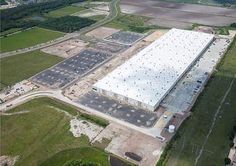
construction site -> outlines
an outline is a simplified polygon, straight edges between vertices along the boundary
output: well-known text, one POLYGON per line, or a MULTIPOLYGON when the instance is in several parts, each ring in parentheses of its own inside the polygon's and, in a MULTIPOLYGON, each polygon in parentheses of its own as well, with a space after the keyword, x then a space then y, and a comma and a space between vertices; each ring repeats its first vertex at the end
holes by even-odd
MULTIPOLYGON (((112 153, 144 166, 147 163, 153 164, 159 158, 165 144, 174 134, 183 121, 190 115, 189 111, 212 73, 216 65, 223 56, 233 38, 229 37, 220 37, 205 33, 174 29, 170 30, 159 30, 146 34, 141 34, 122 32, 115 30, 106 31, 107 27, 103 27, 105 33, 102 38, 98 36, 99 41, 93 44, 94 49, 100 50, 112 55, 104 64, 100 65, 95 69, 89 69, 87 74, 84 75, 64 89, 64 95, 81 106, 85 110, 91 112, 104 118, 123 125, 140 132, 137 137, 146 142, 147 138, 154 141, 152 145, 156 144, 154 149, 147 148, 152 155, 145 155, 148 153, 143 153, 144 147, 137 147, 126 149, 125 143, 132 144, 132 138, 126 138, 113 136, 107 150, 112 153), (143 158, 136 162, 134 158, 127 157, 127 150, 143 158), (177 73, 173 71, 173 77, 165 72, 174 68, 177 73), (123 93, 119 92, 119 87, 128 86, 127 90, 123 89, 123 93), (138 103, 134 100, 136 92, 138 92, 138 103), (180 47, 187 50, 177 52, 180 47), (168 62, 165 54, 170 56, 168 62), (162 81, 165 86, 169 87, 161 87, 162 81), (142 73, 147 75, 149 77, 143 77, 142 73), (171 45, 171 41, 175 43, 177 45, 171 45), (157 97, 148 97, 152 94, 157 97), (146 89, 138 91, 139 88, 146 89), (157 69, 155 64, 159 64, 157 69), (155 94, 160 94, 159 98, 155 94), (144 138, 145 134, 149 137, 144 138), (183 43, 177 41, 180 39, 183 43), (157 52, 155 49, 161 49, 157 52), (178 54, 179 58, 175 58, 178 54), (146 99, 150 98, 150 102, 146 99), (134 73, 138 74, 136 77, 134 73), (152 102, 153 105, 149 106, 152 102), (144 83, 150 81, 150 83, 144 83), (131 84, 136 83, 136 85, 131 84)), ((88 36, 94 33, 96 34, 96 30, 89 32, 88 36)), ((129 132, 125 129, 122 134, 129 132)))
MULTIPOLYGON (((174 135, 181 124, 190 114, 190 110, 204 87, 215 67, 222 57, 233 39, 234 31, 228 36, 218 36, 201 32, 176 29, 161 29, 142 34, 124 31, 106 27, 100 27, 80 37, 73 39, 42 49, 42 51, 57 56, 64 57, 65 60, 39 73, 27 80, 27 84, 31 88, 27 88, 27 92, 35 91, 34 86, 39 91, 48 90, 60 91, 67 102, 82 109, 89 114, 98 116, 107 120, 111 123, 104 129, 98 128, 96 137, 92 134, 93 142, 109 139, 111 141, 105 150, 138 165, 154 165, 159 158, 166 144, 174 135), (133 139, 139 141, 134 143, 133 139)), ((73 128, 74 135, 85 134, 90 130, 86 129, 81 130, 73 128)), ((1 95, 2 103, 9 99, 9 95, 5 94, 1 95)), ((83 128, 86 128, 82 122, 72 121, 83 128)), ((15 91, 13 87, 8 93, 15 91)), ((16 97, 12 94, 12 98, 16 97)))

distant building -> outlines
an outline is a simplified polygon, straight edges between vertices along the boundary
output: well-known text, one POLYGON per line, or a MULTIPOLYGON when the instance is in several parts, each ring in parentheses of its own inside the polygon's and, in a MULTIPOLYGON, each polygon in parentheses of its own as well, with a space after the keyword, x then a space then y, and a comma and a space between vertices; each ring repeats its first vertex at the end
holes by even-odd
POLYGON ((102 94, 147 110, 154 111, 158 106, 162 100, 169 92, 183 75, 199 57, 214 39, 214 35, 185 30, 172 29, 163 36, 145 48, 136 55, 110 73, 102 79, 95 83, 93 87, 94 90, 102 94))

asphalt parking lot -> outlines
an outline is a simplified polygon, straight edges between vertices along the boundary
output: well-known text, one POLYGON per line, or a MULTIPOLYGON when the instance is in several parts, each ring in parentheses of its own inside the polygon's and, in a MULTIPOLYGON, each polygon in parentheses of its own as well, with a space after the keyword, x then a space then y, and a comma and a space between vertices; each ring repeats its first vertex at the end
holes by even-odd
POLYGON ((144 127, 149 128, 147 127, 152 127, 158 119, 157 113, 153 112, 149 112, 141 109, 137 109, 131 106, 119 103, 119 101, 114 100, 100 95, 95 92, 91 91, 90 92, 81 97, 77 102, 87 107, 94 109, 103 113, 124 121, 128 122, 132 124, 140 127, 144 127))
POLYGON ((121 31, 117 32, 106 38, 105 38, 106 40, 122 44, 127 45, 131 45, 142 38, 143 36, 142 34, 131 32, 130 32, 121 31))
POLYGON ((82 76, 87 73, 92 69, 106 60, 110 57, 111 57, 111 54, 105 53, 98 51, 90 49, 87 49, 76 55, 54 66, 53 67, 42 72, 33 77, 32 80, 33 81, 39 84, 52 88, 61 88, 75 79, 82 76))

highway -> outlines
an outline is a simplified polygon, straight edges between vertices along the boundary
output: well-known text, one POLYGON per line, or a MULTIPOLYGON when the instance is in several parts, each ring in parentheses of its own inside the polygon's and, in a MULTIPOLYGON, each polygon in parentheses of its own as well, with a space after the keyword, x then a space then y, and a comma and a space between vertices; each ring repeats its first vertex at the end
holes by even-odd
POLYGON ((83 28, 79 31, 73 32, 74 33, 69 33, 64 36, 47 42, 38 44, 31 47, 20 49, 8 52, 2 53, 0 54, 0 58, 2 58, 24 53, 33 51, 47 47, 51 46, 52 45, 57 44, 64 41, 69 40, 69 39, 78 37, 81 35, 83 35, 90 31, 99 27, 111 21, 118 16, 119 12, 120 12, 118 4, 119 4, 119 0, 112 0, 109 5, 109 15, 108 15, 103 19, 88 27, 83 28))

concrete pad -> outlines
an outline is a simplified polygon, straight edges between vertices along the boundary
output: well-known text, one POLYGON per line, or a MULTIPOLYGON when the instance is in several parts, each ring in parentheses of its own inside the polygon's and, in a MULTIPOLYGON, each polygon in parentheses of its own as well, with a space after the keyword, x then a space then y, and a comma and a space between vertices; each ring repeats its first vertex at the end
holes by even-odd
POLYGON ((61 43, 45 48, 40 51, 42 51, 46 53, 58 56, 65 58, 68 58, 75 55, 79 53, 84 49, 86 48, 86 47, 89 43, 83 41, 78 39, 72 39, 61 43))
POLYGON ((112 140, 108 146, 105 150, 118 156, 124 158, 141 166, 154 166, 159 158, 162 151, 162 146, 165 144, 161 142, 156 138, 151 137, 137 131, 115 124, 112 123, 103 130, 103 132, 107 131, 109 134, 111 140, 112 137, 112 140), (133 159, 129 158, 124 154, 127 152, 132 152, 142 157, 142 160, 139 162, 133 160, 133 159), (110 130, 114 132, 111 134, 110 130))

